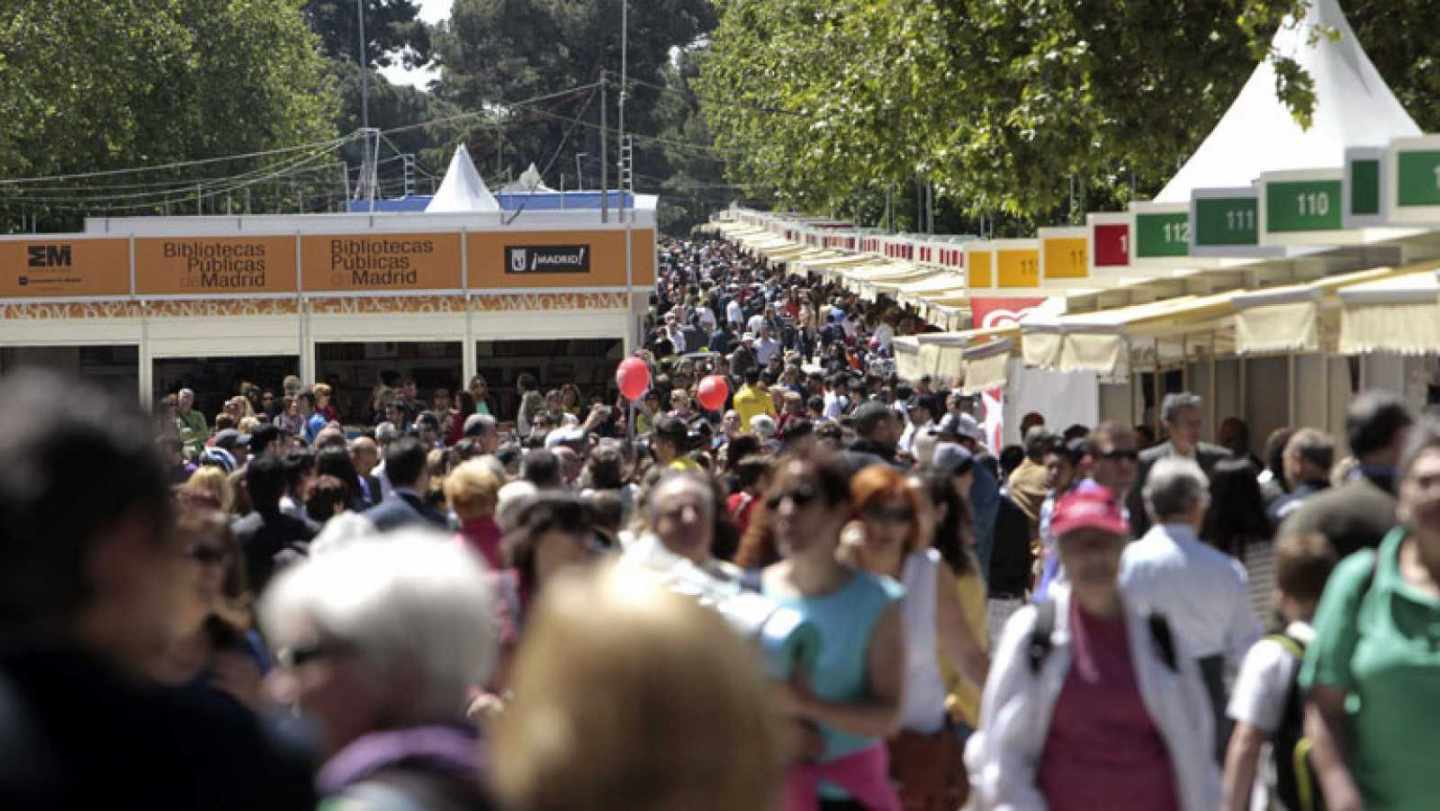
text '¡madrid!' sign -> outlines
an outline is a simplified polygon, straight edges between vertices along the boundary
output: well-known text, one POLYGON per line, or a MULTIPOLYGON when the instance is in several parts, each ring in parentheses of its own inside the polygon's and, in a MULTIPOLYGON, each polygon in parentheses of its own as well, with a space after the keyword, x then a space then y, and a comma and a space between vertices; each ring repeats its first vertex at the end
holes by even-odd
POLYGON ((558 273, 588 273, 590 269, 590 253, 589 246, 581 245, 566 245, 564 246, 506 246, 505 251, 505 265, 507 274, 558 273))

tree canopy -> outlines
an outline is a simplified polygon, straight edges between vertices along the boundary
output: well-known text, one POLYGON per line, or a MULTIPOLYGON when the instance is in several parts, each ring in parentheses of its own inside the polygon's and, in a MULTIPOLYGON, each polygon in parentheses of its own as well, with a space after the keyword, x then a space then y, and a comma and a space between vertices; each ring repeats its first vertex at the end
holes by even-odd
MULTIPOLYGON (((387 67, 397 62, 411 67, 425 64, 431 57, 430 27, 418 18, 419 8, 414 0, 363 0, 368 65, 387 67)), ((311 27, 320 37, 325 54, 332 59, 356 63, 359 38, 356 0, 306 0, 303 11, 311 27)))
MULTIPOLYGON (((621 0, 579 3, 568 0, 455 0, 450 20, 436 33, 436 52, 443 73, 436 92, 442 99, 466 110, 488 110, 496 113, 490 125, 500 130, 471 140, 472 152, 481 170, 517 173, 534 161, 545 174, 546 183, 558 186, 562 171, 573 179, 575 155, 587 154, 582 168, 587 186, 598 187, 600 146, 600 102, 590 89, 563 92, 598 82, 603 71, 610 71, 608 126, 616 130, 620 86, 617 74, 621 61, 621 0), (533 105, 512 103, 560 94, 533 105)), ((714 26, 713 8, 709 0, 629 0, 627 131, 653 136, 659 129, 655 111, 662 95, 676 91, 663 83, 672 50, 689 46, 714 26)), ((637 173, 643 177, 669 177, 664 149, 653 137, 635 139, 637 173)), ((609 140, 612 185, 619 145, 614 132, 609 140)))
MULTIPOLYGON (((697 86, 706 120, 727 157, 730 176, 755 192, 769 191, 788 204, 822 210, 875 210, 875 198, 891 188, 904 193, 918 182, 932 182, 945 205, 968 216, 1005 216, 1015 230, 1082 217, 1085 211, 1116 207, 1157 191, 1219 119, 1261 58, 1274 59, 1281 80, 1276 91, 1303 123, 1313 109, 1313 85, 1289 54, 1269 54, 1269 41, 1285 15, 1304 9, 1306 0, 1215 0, 1203 3, 1139 0, 1097 4, 1058 0, 864 0, 717 0, 721 18, 697 86)), ((1417 33, 1440 21, 1440 8, 1414 0, 1371 3, 1350 17, 1358 36, 1418 121, 1437 123, 1435 44, 1417 33)))
MULTIPOLYGON (((334 138, 335 95, 326 64, 299 12, 299 0, 116 0, 99 4, 82 0, 13 0, 8 13, 0 18, 0 119, 0 179, 88 172, 268 151, 334 138)), ((53 216, 65 216, 67 200, 82 195, 80 187, 64 186, 37 192, 27 185, 25 196, 0 183, 1 217, 13 216, 18 207, 53 216)), ((205 172, 216 177, 264 165, 255 160, 206 166, 205 172)), ((145 175, 147 184, 182 178, 179 172, 145 175)), ((146 199, 130 188, 134 201, 146 199)), ((0 227, 15 225, 8 217, 0 227)))

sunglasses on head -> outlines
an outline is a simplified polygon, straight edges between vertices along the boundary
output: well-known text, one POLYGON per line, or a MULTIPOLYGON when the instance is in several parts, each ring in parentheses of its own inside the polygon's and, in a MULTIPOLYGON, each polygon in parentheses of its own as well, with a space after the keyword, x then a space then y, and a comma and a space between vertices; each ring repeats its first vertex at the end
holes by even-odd
POLYGON ((1137 462, 1139 458, 1139 451, 1131 449, 1117 449, 1099 454, 1100 458, 1112 461, 1124 461, 1137 462))
POLYGON ((794 503, 796 507, 803 508, 814 502, 818 497, 818 493, 812 488, 804 486, 799 486, 777 492, 769 496, 766 501, 767 507, 772 510, 777 510, 787 498, 794 503))

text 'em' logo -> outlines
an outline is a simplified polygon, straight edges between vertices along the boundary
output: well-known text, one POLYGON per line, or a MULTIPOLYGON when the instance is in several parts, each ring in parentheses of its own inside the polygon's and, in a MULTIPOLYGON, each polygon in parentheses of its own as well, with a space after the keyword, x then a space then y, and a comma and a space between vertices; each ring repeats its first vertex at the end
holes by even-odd
POLYGON ((506 273, 515 274, 550 273, 588 273, 590 269, 590 257, 588 246, 518 246, 505 248, 506 273))
POLYGON ((27 267, 34 268, 67 268, 73 265, 71 245, 29 245, 27 249, 27 267))

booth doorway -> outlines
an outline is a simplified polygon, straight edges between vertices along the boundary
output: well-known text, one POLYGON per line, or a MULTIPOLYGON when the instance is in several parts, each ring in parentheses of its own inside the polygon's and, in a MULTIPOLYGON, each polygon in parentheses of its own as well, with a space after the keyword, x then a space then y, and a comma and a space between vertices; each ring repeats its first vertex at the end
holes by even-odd
POLYGON ((287 375, 298 375, 299 355, 275 356, 201 357, 182 357, 157 359, 153 361, 153 393, 156 402, 182 388, 191 388, 196 394, 196 407, 211 425, 227 400, 241 393, 242 384, 250 383, 275 394, 277 404, 283 396, 282 382, 287 375))
POLYGON ((429 405, 435 388, 449 389, 453 397, 463 384, 462 342, 360 342, 354 343, 316 343, 316 380, 330 385, 334 391, 335 405, 341 422, 351 425, 373 425, 376 420, 371 401, 380 385, 396 389, 406 376, 415 378, 420 400, 429 405))
POLYGON ((132 345, 104 345, 100 346, 17 347, 0 347, 0 374, 9 374, 23 368, 42 368, 76 376, 103 388, 124 402, 139 403, 139 347, 132 345))
POLYGON ((500 420, 515 420, 520 405, 516 382, 523 373, 531 375, 538 381, 541 392, 570 383, 576 384, 587 404, 593 397, 601 397, 606 402, 612 402, 616 392, 615 371, 624 353, 622 338, 598 339, 477 341, 476 369, 486 380, 500 420))

